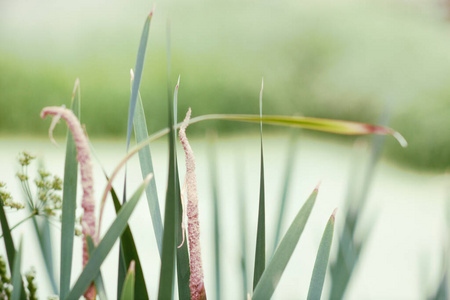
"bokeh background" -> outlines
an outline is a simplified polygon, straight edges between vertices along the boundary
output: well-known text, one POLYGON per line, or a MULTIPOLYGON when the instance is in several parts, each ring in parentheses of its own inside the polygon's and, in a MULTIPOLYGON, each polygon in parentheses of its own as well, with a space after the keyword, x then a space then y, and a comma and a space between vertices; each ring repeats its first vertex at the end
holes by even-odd
MULTIPOLYGON (((163 1, 156 3, 156 13, 151 25, 149 47, 141 90, 150 131, 156 131, 166 125, 167 65, 167 31, 170 26, 172 84, 181 74, 180 115, 191 105, 194 115, 209 113, 258 113, 258 95, 261 77, 265 78, 264 113, 324 117, 376 123, 386 106, 390 115, 390 125, 402 133, 411 145, 406 150, 400 149, 392 141, 387 146, 388 157, 398 163, 421 169, 443 171, 450 165, 449 122, 450 76, 448 2, 435 1, 196 1, 163 1)), ((1 135, 43 135, 47 125, 39 120, 39 112, 43 106, 69 104, 74 79, 80 77, 83 96, 83 120, 91 137, 119 137, 125 135, 129 93, 129 68, 133 68, 143 20, 151 5, 148 1, 80 1, 76 2, 32 1, 4 1, 0 2, 0 129, 1 135)), ((221 122, 213 125, 223 132, 241 131, 243 127, 221 122)), ((197 132, 206 129, 196 127, 197 132)))
MULTIPOLYGON (((64 147, 54 148, 46 139, 50 120, 42 121, 38 113, 47 105, 69 105, 75 78, 81 81, 81 119, 108 173, 124 154, 130 90, 130 68, 134 67, 142 26, 153 4, 157 6, 152 21, 141 89, 142 98, 150 134, 167 126, 167 86, 172 90, 179 75, 181 79, 178 103, 178 120, 191 106, 194 116, 212 113, 259 113, 260 78, 264 78, 263 114, 300 115, 375 123, 384 122, 401 133, 410 144, 405 150, 392 138, 388 136, 368 194, 367 204, 356 237, 364 240, 367 233, 366 247, 347 291, 347 299, 422 299, 433 294, 441 277, 445 236, 445 200, 449 197, 447 172, 450 161, 450 2, 442 0, 368 0, 271 1, 241 0, 176 0, 164 1, 120 0, 108 1, 0 0, 0 181, 6 181, 13 194, 20 195, 15 173, 17 152, 26 150, 39 155, 52 172, 62 175, 64 147), (170 51, 170 73, 167 67, 168 47, 170 51)), ((248 216, 249 263, 253 256, 259 181, 259 126, 211 121, 190 126, 188 133, 197 156, 201 214, 207 288, 214 290, 213 228, 211 192, 206 133, 216 129, 219 137, 217 142, 223 254, 224 299, 235 299, 241 295, 237 263, 240 258, 237 236, 242 230, 234 220, 239 209, 237 173, 241 175, 248 186, 245 193, 248 216)), ((285 229, 318 181, 322 179, 322 189, 307 231, 280 284, 275 299, 305 298, 315 255, 325 222, 335 207, 339 207, 332 259, 336 256, 338 234, 342 226, 349 190, 363 181, 363 174, 351 170, 352 165, 364 166, 370 158, 370 139, 362 138, 353 150, 356 138, 305 131, 298 136, 298 148, 291 162, 295 168, 287 206, 285 229)), ((266 164, 267 220, 270 244, 278 208, 290 132, 284 128, 264 126, 266 164)), ((130 222, 134 232, 143 261, 154 267, 145 271, 151 294, 155 294, 159 268, 146 201, 142 199, 135 217, 130 222)), ((167 172, 167 148, 164 140, 153 144, 156 177, 162 210, 167 172)), ((104 272, 115 293, 117 246, 105 265, 104 272)), ((138 163, 129 165, 129 191, 133 191, 140 181, 138 163)), ((96 164, 97 193, 100 198, 104 183, 100 167, 96 164)), ((60 124, 54 133, 63 146, 66 128, 60 124)), ((50 290, 46 279, 39 279, 41 297, 50 290)), ((39 265, 34 255, 28 255, 25 265, 39 265)), ((179 147, 181 179, 184 171, 182 153, 179 147)), ((19 214, 10 214, 12 223, 21 219, 19 214)), ((109 206, 108 217, 110 222, 115 214, 109 206)), ((324 295, 328 295, 329 280, 327 276, 324 295)), ((57 246, 60 231, 53 231, 57 246)), ((119 182, 115 188, 120 194, 121 186, 119 182)))

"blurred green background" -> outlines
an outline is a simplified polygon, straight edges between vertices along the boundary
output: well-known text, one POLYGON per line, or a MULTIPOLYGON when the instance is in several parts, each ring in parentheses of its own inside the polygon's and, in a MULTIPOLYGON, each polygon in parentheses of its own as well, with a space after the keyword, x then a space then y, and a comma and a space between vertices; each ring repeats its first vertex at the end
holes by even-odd
MULTIPOLYGON (((390 126, 402 133, 409 142, 408 149, 403 149, 391 138, 386 150, 390 160, 419 169, 441 171, 450 166, 450 27, 445 6, 436 2, 364 1, 248 1, 174 0, 155 1, 156 9, 150 31, 149 45, 141 89, 150 133, 165 127, 167 112, 167 86, 166 47, 168 26, 171 33, 171 79, 173 87, 180 73, 179 118, 183 117, 188 107, 192 107, 194 116, 210 113, 258 113, 258 98, 261 76, 265 83, 263 112, 267 114, 302 115, 376 123, 386 106, 390 112, 390 126)), ((44 122, 39 117, 40 110, 47 105, 69 104, 75 78, 80 77, 82 96, 82 121, 91 137, 112 138, 125 137, 130 89, 129 69, 133 67, 143 24, 152 4, 147 1, 42 1, 0 1, 0 137, 46 135, 49 121, 44 122)), ((200 135, 212 125, 222 134, 256 130, 255 126, 220 122, 211 122, 191 127, 200 135)), ((286 130, 267 126, 267 131, 286 130)), ((65 127, 59 126, 59 133, 65 133, 65 127)), ((348 142, 354 141, 349 137, 343 137, 348 142)), ((328 138, 327 134, 316 134, 328 138)))

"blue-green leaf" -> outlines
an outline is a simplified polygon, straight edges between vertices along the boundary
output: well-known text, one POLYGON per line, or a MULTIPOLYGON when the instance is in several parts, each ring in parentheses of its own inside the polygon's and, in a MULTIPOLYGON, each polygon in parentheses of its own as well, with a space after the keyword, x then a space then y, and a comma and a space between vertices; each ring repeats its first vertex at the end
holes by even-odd
POLYGON ((327 269, 334 231, 335 217, 336 210, 335 210, 328 221, 321 240, 318 251, 311 279, 307 300, 317 300, 321 298, 322 291, 326 273, 327 269))
MULTIPOLYGON (((68 130, 67 137, 64 173, 63 198, 62 207, 61 230, 61 245, 60 268, 60 296, 63 300, 69 291, 70 286, 73 250, 73 244, 75 229, 77 184, 78 163, 76 157, 77 153, 74 140, 70 130, 68 130)), ((77 78, 72 98, 72 103, 71 108, 76 117, 80 120, 80 88, 79 81, 77 78)))
POLYGON ((20 271, 21 267, 22 247, 22 239, 21 239, 19 244, 19 248, 15 255, 12 269, 11 274, 11 283, 13 286, 13 290, 11 295, 11 299, 13 300, 17 300, 22 299, 26 297, 23 290, 23 285, 20 271))
POLYGON ((125 203, 122 207, 116 218, 98 245, 95 249, 86 265, 69 294, 65 299, 70 300, 75 300, 82 296, 91 283, 96 277, 104 260, 115 243, 119 238, 127 226, 127 223, 143 192, 151 177, 151 174, 136 191, 128 202, 125 203))
POLYGON ((315 203, 318 191, 316 188, 302 207, 287 231, 275 252, 270 262, 261 277, 254 291, 252 299, 257 300, 270 299, 274 292, 295 248, 304 229, 315 203))

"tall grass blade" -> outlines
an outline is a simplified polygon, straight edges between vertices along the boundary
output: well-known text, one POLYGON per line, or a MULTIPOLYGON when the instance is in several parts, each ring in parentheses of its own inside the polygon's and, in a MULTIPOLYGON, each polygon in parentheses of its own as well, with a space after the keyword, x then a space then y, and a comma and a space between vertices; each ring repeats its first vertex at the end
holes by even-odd
MULTIPOLYGON (((264 168, 263 145, 262 122, 260 121, 260 183, 259 205, 258 212, 258 217, 257 234, 255 254, 254 274, 253 281, 253 289, 255 289, 262 274, 263 274, 265 267, 265 234, 265 202, 264 179, 264 168)), ((260 94, 260 116, 262 119, 262 104, 263 82, 262 82, 260 94)))
POLYGON ((22 239, 21 239, 19 244, 19 248, 14 257, 13 268, 12 266, 11 277, 11 283, 13 286, 13 290, 11 295, 11 299, 13 300, 26 299, 26 294, 24 294, 24 292, 22 280, 20 271, 21 267, 22 253, 22 239))
POLYGON ((275 253, 261 277, 259 282, 254 291, 252 299, 257 300, 270 299, 274 292, 289 260, 298 242, 313 208, 319 190, 316 188, 302 207, 287 231, 279 245, 275 253))
POLYGON ((321 298, 322 291, 326 273, 332 242, 334 229, 336 209, 331 216, 327 224, 322 237, 319 247, 312 275, 307 300, 316 300, 321 298))
POLYGON ((135 115, 135 111, 136 103, 141 82, 145 57, 147 46, 148 38, 149 34, 150 24, 153 14, 153 9, 146 19, 142 32, 142 33, 134 70, 135 70, 135 79, 134 77, 131 93, 129 104, 129 109, 127 129, 127 148, 128 150, 131 137, 131 133, 133 126, 133 119, 135 115))
MULTIPOLYGON (((155 177, 147 187, 146 194, 152 222, 160 257, 162 252, 162 246, 163 226, 158 198, 155 177)), ((145 116, 141 97, 139 92, 138 95, 135 114, 134 117, 134 127, 136 142, 140 143, 148 138, 148 134, 145 116)), ((150 144, 139 151, 139 158, 142 175, 144 179, 148 174, 153 173, 154 175, 150 144)))
MULTIPOLYGON (((173 113, 174 109, 172 99, 169 92, 168 102, 169 112, 169 160, 168 181, 166 195, 163 242, 163 250, 161 267, 158 299, 163 300, 172 299, 173 297, 174 276, 175 266, 176 242, 176 230, 175 225, 177 224, 176 220, 177 192, 177 182, 176 177, 177 173, 175 136, 174 123, 174 118, 173 113)), ((178 83, 175 89, 174 98, 177 97, 178 89, 178 83)))
MULTIPOLYGON (((127 275, 125 279, 123 289, 122 288, 121 300, 134 300, 135 298, 135 286, 134 288, 135 282, 135 275, 134 262, 131 262, 130 265, 127 275)), ((137 299, 141 299, 142 295, 138 294, 136 294, 139 298, 137 299)))
MULTIPOLYGON (((190 263, 187 242, 185 241, 181 247, 177 248, 177 271, 178 291, 179 299, 184 299, 189 300, 191 297, 191 293, 189 285, 190 275, 190 263)), ((176 207, 176 214, 177 218, 176 220, 177 242, 178 246, 182 241, 181 221, 182 223, 182 209, 180 193, 180 184, 179 180, 178 167, 176 169, 176 190, 175 195, 177 204, 176 207)), ((184 234, 186 238, 187 235, 186 228, 184 234)))
POLYGON ((10 228, 5 213, 2 199, 0 199, 0 223, 1 223, 3 239, 6 251, 8 262, 10 273, 12 273, 13 263, 14 263, 14 259, 16 252, 13 241, 10 228))
POLYGON ((221 257, 220 228, 219 205, 218 192, 217 165, 216 144, 215 146, 216 138, 216 133, 211 133, 208 140, 210 141, 208 155, 209 153, 209 162, 210 176, 212 191, 213 205, 214 227, 214 244, 215 256, 214 254, 215 262, 215 271, 216 293, 216 299, 220 300, 221 296, 221 257))
MULTIPOLYGON (((98 296, 100 300, 106 300, 108 299, 106 293, 103 281, 102 275, 100 269, 97 276, 95 279, 95 285, 97 293, 98 296)), ((88 246, 89 256, 91 256, 95 248, 95 246, 91 236, 87 235, 89 236, 86 236, 87 244, 88 246)))
POLYGON ((274 241, 272 257, 278 245, 281 233, 282 223, 284 219, 285 215, 285 210, 289 189, 291 182, 292 175, 294 167, 297 148, 297 135, 294 133, 292 133, 290 139, 288 149, 288 153, 286 159, 285 171, 284 176, 282 193, 280 205, 279 210, 278 219, 276 223, 277 225, 274 241))
MULTIPOLYGON (((16 252, 9 225, 6 217, 2 200, 1 202, 0 200, 0 221, 2 229, 3 238, 7 254, 8 263, 9 267, 10 273, 13 274, 13 269, 16 253, 16 252)), ((20 299, 26 299, 26 296, 21 277, 19 275, 20 281, 21 291, 20 295, 20 299)))
MULTIPOLYGON (((76 157, 77 153, 74 140, 70 130, 68 130, 67 137, 64 173, 63 194, 61 228, 61 244, 60 267, 60 296, 62 300, 66 296, 70 289, 71 272, 73 252, 73 244, 75 229, 77 185, 78 167, 78 163, 76 157)), ((80 119, 80 104, 81 100, 79 79, 76 79, 74 90, 72 97, 71 109, 77 118, 80 119)))
POLYGON ((450 295, 448 283, 448 272, 446 272, 442 278, 440 282, 436 292, 433 296, 428 299, 432 300, 445 300, 449 299, 450 295))
POLYGON ((104 260, 117 240, 121 235, 125 229, 128 221, 148 183, 151 178, 151 174, 135 192, 129 201, 123 205, 114 221, 98 245, 94 250, 89 260, 71 291, 65 299, 70 300, 79 299, 83 294, 90 284, 96 277, 104 260))

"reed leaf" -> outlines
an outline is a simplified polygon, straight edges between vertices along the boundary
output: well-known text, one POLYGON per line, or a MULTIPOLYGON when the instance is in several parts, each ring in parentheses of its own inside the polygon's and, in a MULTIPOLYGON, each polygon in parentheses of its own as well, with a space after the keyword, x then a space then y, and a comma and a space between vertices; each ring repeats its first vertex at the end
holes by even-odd
MULTIPOLYGON (((98 296, 100 300, 108 300, 105 289, 102 275, 100 269, 98 273, 98 274, 94 281, 97 293, 98 296)), ((93 240, 91 236, 87 235, 86 238, 88 247, 89 255, 90 256, 91 256, 95 248, 95 246, 93 240)))
MULTIPOLYGON (((263 146, 263 142, 262 123, 260 120, 260 188, 259 199, 258 218, 257 233, 255 255, 254 273, 253 282, 253 289, 255 289, 261 276, 264 271, 265 267, 265 254, 266 250, 265 239, 266 234, 265 231, 265 202, 264 179, 264 165, 263 146)), ((260 117, 262 117, 262 104, 263 82, 262 82, 259 101, 260 107, 260 117)))
MULTIPOLYGON (((135 299, 135 276, 134 262, 132 262, 126 276, 124 283, 123 290, 122 288, 121 300, 133 300, 135 299)), ((140 297, 138 298, 141 299, 142 295, 138 294, 136 294, 140 297)))
POLYGON ((98 245, 94 250, 89 260, 71 291, 65 299, 70 300, 75 300, 80 298, 93 280, 95 279, 100 269, 101 265, 117 240, 121 236, 127 225, 128 220, 135 208, 151 177, 151 174, 141 185, 132 196, 130 200, 125 203, 120 210, 116 218, 98 245))
POLYGON ((318 189, 316 188, 302 207, 293 221, 276 250, 274 255, 268 265, 261 277, 254 291, 252 299, 257 300, 270 299, 274 292, 285 269, 305 227, 316 200, 318 189))
POLYGON ((22 239, 21 239, 19 244, 19 248, 17 252, 15 253, 14 260, 12 267, 11 276, 11 283, 13 287, 13 290, 11 295, 11 299, 13 300, 26 299, 26 295, 24 291, 22 279, 20 271, 21 267, 22 255, 22 239))
POLYGON ((336 210, 335 210, 328 221, 321 240, 318 251, 312 275, 307 300, 317 300, 321 298, 322 291, 329 259, 333 236, 334 230, 335 218, 336 210))
MULTIPOLYGON (((70 289, 73 249, 73 243, 75 230, 76 208, 77 185, 78 167, 78 163, 76 158, 77 152, 74 140, 71 132, 68 128, 67 135, 66 150, 64 172, 63 195, 62 209, 61 226, 61 237, 60 274, 60 296, 62 300, 66 296, 70 289)), ((80 108, 81 104, 80 85, 78 78, 75 83, 74 90, 72 95, 71 108, 76 117, 80 120, 80 108)))

